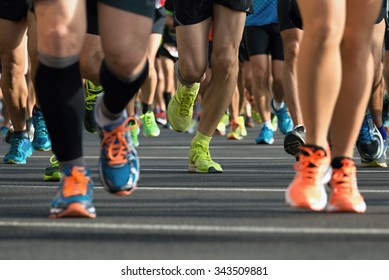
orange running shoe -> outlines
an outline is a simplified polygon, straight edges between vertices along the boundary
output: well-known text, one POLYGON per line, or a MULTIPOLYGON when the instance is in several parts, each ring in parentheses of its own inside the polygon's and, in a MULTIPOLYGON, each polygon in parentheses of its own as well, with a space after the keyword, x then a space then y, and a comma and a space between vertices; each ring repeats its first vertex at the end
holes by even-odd
POLYGON ((329 203, 326 209, 330 212, 349 212, 364 213, 366 210, 366 205, 363 197, 360 193, 357 186, 356 173, 356 167, 354 161, 350 159, 346 158, 341 161, 342 165, 340 168, 333 168, 332 177, 330 181, 330 187, 331 187, 329 203))
POLYGON ((325 185, 330 179, 331 173, 329 149, 325 150, 319 147, 309 146, 302 146, 301 151, 300 160, 295 163, 294 167, 296 171, 296 176, 289 186, 285 195, 286 203, 292 207, 309 209, 315 211, 320 211, 324 209, 327 203, 327 195, 325 189, 325 185))
POLYGON ((63 173, 64 171, 63 181, 61 181, 57 195, 53 198, 49 218, 75 217, 96 218, 96 212, 93 203, 93 183, 90 177, 90 172, 83 167, 79 166, 74 166, 69 168, 64 168, 63 173))

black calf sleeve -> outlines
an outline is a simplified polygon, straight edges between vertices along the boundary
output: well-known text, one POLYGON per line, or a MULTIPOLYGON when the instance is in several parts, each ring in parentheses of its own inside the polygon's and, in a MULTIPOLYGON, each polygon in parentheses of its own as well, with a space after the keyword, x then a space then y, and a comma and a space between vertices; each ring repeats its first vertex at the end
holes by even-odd
POLYGON ((118 114, 124 110, 130 100, 133 98, 148 76, 148 61, 145 65, 141 72, 137 75, 127 80, 119 78, 108 69, 106 65, 105 61, 103 61, 100 71, 100 80, 105 92, 103 99, 105 105, 108 110, 114 114, 118 114))
POLYGON ((79 68, 79 61, 73 64, 64 68, 53 68, 40 63, 37 70, 36 77, 36 84, 37 97, 43 113, 52 143, 52 147, 55 154, 59 161, 69 161, 82 156, 82 127, 85 111, 84 99, 85 99, 81 81, 81 76, 79 68))

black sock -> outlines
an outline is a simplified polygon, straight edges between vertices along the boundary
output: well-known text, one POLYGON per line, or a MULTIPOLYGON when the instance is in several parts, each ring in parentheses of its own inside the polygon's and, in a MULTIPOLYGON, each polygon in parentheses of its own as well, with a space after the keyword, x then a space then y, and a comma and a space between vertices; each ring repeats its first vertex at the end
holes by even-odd
POLYGON ((114 114, 118 114, 122 112, 126 107, 129 101, 133 98, 148 76, 148 63, 147 61, 143 69, 140 73, 133 77, 129 79, 121 78, 111 72, 107 67, 105 61, 103 61, 100 71, 100 80, 105 92, 103 99, 105 105, 108 110, 114 114))
POLYGON ((147 112, 152 111, 152 106, 143 102, 142 103, 142 114, 146 114, 147 112))
POLYGON ((84 102, 85 98, 82 86, 79 61, 69 66, 62 68, 53 68, 40 63, 37 70, 36 79, 36 88, 37 96, 40 106, 45 118, 46 123, 52 143, 52 148, 59 161, 68 161, 73 159, 82 157, 82 137, 83 121, 85 113, 85 107, 84 102))
POLYGON ((343 165, 342 161, 345 159, 352 160, 352 159, 348 157, 344 157, 343 156, 339 157, 335 157, 332 161, 331 164, 332 168, 338 169, 342 167, 343 165))
POLYGON ((163 93, 163 97, 166 107, 167 107, 171 99, 171 92, 165 92, 163 93))

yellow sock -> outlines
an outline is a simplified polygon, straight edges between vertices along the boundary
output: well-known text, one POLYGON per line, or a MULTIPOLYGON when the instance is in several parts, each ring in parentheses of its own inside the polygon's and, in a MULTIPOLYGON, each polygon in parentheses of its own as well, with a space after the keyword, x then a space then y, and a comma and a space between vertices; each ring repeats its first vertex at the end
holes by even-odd
POLYGON ((208 147, 210 142, 212 138, 213 137, 207 136, 205 135, 198 131, 197 130, 196 134, 191 143, 200 142, 202 142, 208 145, 208 147))

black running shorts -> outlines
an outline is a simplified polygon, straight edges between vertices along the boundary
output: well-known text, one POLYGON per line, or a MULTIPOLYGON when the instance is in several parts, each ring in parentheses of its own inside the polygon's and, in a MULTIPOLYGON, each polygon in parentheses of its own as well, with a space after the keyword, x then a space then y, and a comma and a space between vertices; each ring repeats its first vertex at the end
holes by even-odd
POLYGON ((87 33, 97 35, 99 34, 98 28, 97 9, 97 1, 95 0, 87 0, 86 4, 87 10, 87 33))
POLYGON ((283 45, 281 37, 278 29, 278 25, 276 23, 262 26, 246 26, 244 31, 244 35, 246 39, 246 43, 249 56, 265 54, 265 55, 270 54, 273 60, 284 60, 283 45))
POLYGON ((151 34, 163 34, 165 26, 166 12, 165 8, 163 7, 162 7, 158 9, 154 8, 155 13, 153 25, 151 34))
POLYGON ((278 0, 277 3, 277 9, 278 19, 279 31, 281 32, 288 29, 296 28, 296 27, 292 22, 289 16, 289 11, 291 8, 291 0, 278 0))
POLYGON ((2 19, 14 21, 19 21, 26 17, 28 10, 29 6, 26 1, 27 0, 0 0, 0 18, 2 19))
POLYGON ((244 32, 242 38, 239 48, 239 55, 238 53, 239 62, 242 63, 246 61, 249 61, 249 56, 246 41, 244 34, 244 32))
POLYGON ((175 25, 187 25, 196 24, 205 20, 213 16, 213 4, 219 4, 227 7, 234 10, 241 11, 248 13, 252 12, 251 0, 174 0, 174 9, 175 25))
POLYGON ((152 19, 154 18, 155 0, 97 0, 100 2, 113 7, 130 12, 141 15, 143 15, 152 19))

